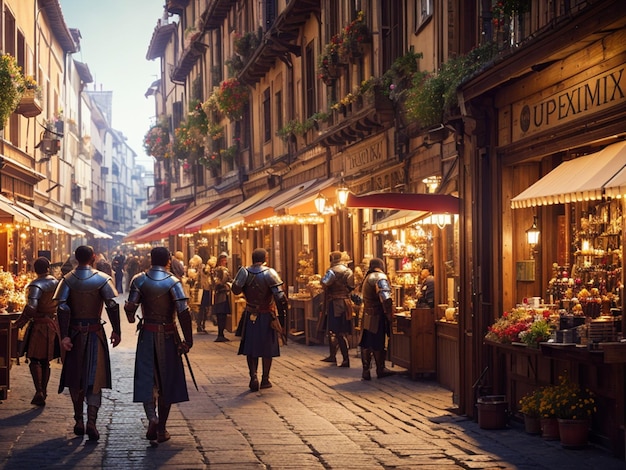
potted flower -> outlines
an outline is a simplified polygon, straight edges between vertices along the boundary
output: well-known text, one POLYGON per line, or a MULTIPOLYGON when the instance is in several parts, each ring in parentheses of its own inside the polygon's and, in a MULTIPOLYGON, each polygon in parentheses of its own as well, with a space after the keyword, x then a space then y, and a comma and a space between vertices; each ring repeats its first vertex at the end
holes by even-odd
POLYGON ((247 87, 235 78, 230 78, 222 82, 218 89, 214 91, 215 97, 215 102, 219 110, 225 114, 230 120, 240 120, 243 116, 243 110, 249 99, 247 87))
POLYGON ((362 46, 371 41, 371 32, 365 21, 364 13, 361 9, 357 14, 356 18, 349 24, 345 27, 342 33, 341 55, 348 59, 354 59, 360 57, 362 54, 362 46))
POLYGON ((519 401, 519 411, 523 414, 525 427, 526 432, 530 434, 538 434, 541 432, 540 415, 541 396, 542 390, 538 389, 525 395, 519 401))
POLYGON ((238 33, 235 35, 233 43, 234 50, 236 53, 244 58, 247 58, 253 50, 257 48, 258 42, 257 35, 253 32, 247 32, 242 35, 238 33))
POLYGON ((565 373, 560 379, 560 384, 556 386, 553 398, 555 402, 556 415, 558 422, 560 439, 563 446, 570 448, 579 448, 585 446, 587 443, 591 417, 597 411, 594 394, 588 388, 582 388, 577 384, 570 381, 565 373))
POLYGON ((167 129, 163 124, 159 123, 154 125, 149 129, 144 137, 143 145, 147 155, 153 156, 156 158, 165 158, 167 147, 169 143, 169 133, 167 129))
POLYGON ((547 309, 541 313, 535 314, 532 321, 527 329, 519 333, 519 339, 529 347, 538 348, 540 343, 550 339, 553 327, 550 321, 550 313, 547 309))
POLYGON ((489 327, 485 339, 498 343, 509 344, 519 341, 519 334, 527 329, 532 318, 524 307, 510 310, 512 312, 506 312, 489 327))
POLYGON ((341 36, 337 35, 334 35, 329 43, 324 46, 323 51, 318 58, 318 78, 322 80, 327 86, 331 86, 340 75, 339 68, 339 61, 340 57, 339 53, 342 41, 341 36))

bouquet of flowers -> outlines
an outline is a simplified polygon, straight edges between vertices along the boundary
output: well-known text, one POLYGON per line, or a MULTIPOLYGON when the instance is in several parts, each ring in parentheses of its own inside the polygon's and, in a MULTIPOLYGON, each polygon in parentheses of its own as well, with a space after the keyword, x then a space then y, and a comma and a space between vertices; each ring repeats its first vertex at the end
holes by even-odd
POLYGON ((519 309, 514 309, 510 312, 505 312, 494 324, 489 327, 485 338, 492 341, 500 343, 510 343, 520 341, 519 334, 528 329, 533 318, 527 310, 523 308, 517 308, 519 309))

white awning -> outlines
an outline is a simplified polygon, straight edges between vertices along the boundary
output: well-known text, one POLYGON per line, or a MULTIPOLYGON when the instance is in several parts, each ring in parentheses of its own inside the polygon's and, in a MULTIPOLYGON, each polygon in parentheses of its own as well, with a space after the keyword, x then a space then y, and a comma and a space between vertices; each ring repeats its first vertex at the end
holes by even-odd
POLYGON ((596 153, 588 155, 564 162, 510 201, 512 208, 523 208, 554 204, 559 204, 602 199, 606 185, 626 166, 626 140, 611 145, 596 153))
POLYGON ((92 234, 94 238, 99 239, 112 239, 112 236, 108 234, 103 232, 96 228, 85 224, 74 221, 73 223, 77 226, 86 231, 92 234))
POLYGON ((382 231, 394 228, 402 228, 415 223, 429 213, 429 212, 410 210, 400 210, 390 215, 371 225, 371 231, 382 231))
POLYGON ((612 178, 604 187, 605 192, 605 196, 618 198, 622 197, 626 197, 626 166, 612 178))

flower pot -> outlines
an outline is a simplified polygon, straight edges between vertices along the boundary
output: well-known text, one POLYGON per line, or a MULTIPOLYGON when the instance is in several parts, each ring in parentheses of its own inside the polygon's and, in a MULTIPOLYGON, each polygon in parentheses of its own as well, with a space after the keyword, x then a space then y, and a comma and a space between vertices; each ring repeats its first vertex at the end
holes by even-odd
POLYGON ((525 413, 524 417, 524 421, 525 431, 529 434, 541 434, 541 422, 539 417, 527 415, 525 413))
POLYGON ((478 421, 480 429, 502 429, 506 427, 507 421, 508 402, 505 400, 505 396, 497 395, 492 396, 486 396, 478 398, 477 404, 478 412, 478 421))
POLYGON ((559 424, 557 418, 540 418, 542 438, 548 440, 559 440, 560 436, 559 435, 559 424))
POLYGON ((585 447, 588 441, 589 427, 589 421, 585 419, 581 420, 565 419, 558 419, 559 434, 562 446, 566 448, 577 449, 585 447))

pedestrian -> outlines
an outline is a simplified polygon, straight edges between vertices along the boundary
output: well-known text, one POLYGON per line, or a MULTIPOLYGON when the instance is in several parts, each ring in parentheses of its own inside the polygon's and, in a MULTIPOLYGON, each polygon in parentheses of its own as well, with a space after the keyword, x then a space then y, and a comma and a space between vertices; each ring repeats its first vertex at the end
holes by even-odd
POLYGON ((435 280, 428 268, 423 268, 420 274, 421 285, 420 294, 418 302, 418 307, 434 308, 435 300, 435 280))
POLYGON ((123 283, 124 269, 126 258, 121 250, 118 250, 116 254, 112 260, 112 268, 114 272, 116 288, 119 294, 123 294, 123 283))
POLYGON ((30 362, 29 367, 36 393, 32 399, 31 404, 44 407, 47 396, 47 387, 50 376, 50 361, 60 357, 60 344, 59 329, 56 317, 56 303, 53 298, 58 282, 50 273, 50 261, 44 257, 38 257, 34 263, 34 269, 37 277, 26 286, 27 303, 22 313, 15 322, 15 328, 22 328, 28 324, 23 346, 26 356, 30 362))
POLYGON ((355 287, 353 271, 346 264, 342 252, 333 250, 330 254, 330 266, 322 278, 321 283, 324 290, 324 311, 326 315, 327 334, 329 343, 329 356, 321 360, 336 365, 336 359, 337 349, 341 351, 343 359, 339 367, 350 367, 348 350, 349 346, 348 335, 352 333, 353 319, 352 321, 353 311, 352 303, 350 296, 355 287))
POLYGON ((177 251, 171 259, 171 263, 170 268, 172 273, 180 280, 185 276, 185 267, 183 262, 184 258, 184 255, 182 251, 177 251))
POLYGON ((230 298, 232 279, 227 265, 228 261, 228 255, 223 252, 218 256, 214 273, 214 300, 212 308, 212 313, 216 316, 218 332, 215 342, 225 342, 230 341, 224 334, 227 319, 227 315, 231 313, 230 298))
POLYGON ((384 378, 395 373, 385 368, 386 344, 390 333, 391 317, 393 310, 393 302, 390 284, 384 270, 384 262, 379 258, 371 258, 369 268, 365 276, 362 287, 363 309, 362 334, 360 342, 363 371, 361 376, 365 380, 371 380, 370 369, 373 355, 376 365, 376 373, 378 378, 384 378))
POLYGON ((117 293, 112 278, 104 273, 94 269, 95 255, 92 247, 83 245, 74 250, 78 266, 62 278, 57 287, 54 298, 58 303, 57 312, 61 338, 61 347, 65 351, 59 386, 59 394, 68 386, 74 407, 74 434, 79 435, 87 434, 89 439, 94 441, 99 439, 96 421, 102 397, 102 389, 112 387, 110 356, 101 316, 104 305, 106 309, 112 330, 110 338, 111 345, 115 347, 120 343, 121 337, 119 306, 115 300, 117 293), (83 403, 86 399, 87 405, 87 426, 83 420, 83 403))
POLYGON ((282 288, 283 282, 276 271, 266 265, 267 259, 267 251, 262 248, 256 248, 252 254, 252 266, 240 268, 232 284, 232 292, 237 295, 243 293, 246 300, 246 305, 242 320, 241 342, 239 347, 238 354, 246 356, 250 376, 249 389, 253 391, 272 387, 269 377, 273 358, 280 356, 280 350, 279 341, 283 334, 283 327, 288 306, 287 299, 282 288), (262 379, 260 385, 257 377, 258 361, 262 357, 262 379))
POLYGON ((162 443, 171 438, 166 426, 172 403, 189 401, 181 354, 187 354, 193 345, 191 316, 181 281, 169 271, 171 258, 167 249, 162 246, 151 249, 151 266, 148 272, 139 273, 132 279, 128 299, 124 307, 129 322, 134 323, 136 310, 141 304, 143 315, 138 326, 139 332, 135 360, 133 402, 142 402, 149 426, 145 437, 152 442, 162 443), (175 318, 178 318, 184 339, 180 338, 175 318))
POLYGON ((112 277, 113 277, 114 273, 112 266, 108 261, 103 253, 99 253, 96 255, 95 268, 98 270, 112 277))
POLYGON ((132 254, 129 254, 126 259, 125 267, 126 275, 126 290, 128 291, 130 284, 130 282, 135 275, 140 271, 140 267, 139 260, 137 256, 132 254))
MULTIPOLYGON (((197 327, 197 332, 205 334, 207 333, 205 328, 206 320, 210 313, 213 303, 214 284, 215 278, 214 279, 215 272, 214 271, 217 261, 214 256, 210 256, 205 264, 204 263, 200 271, 200 281, 202 290, 202 294, 197 319, 196 317, 197 327)), ((217 318, 213 324, 217 325, 217 318)))

